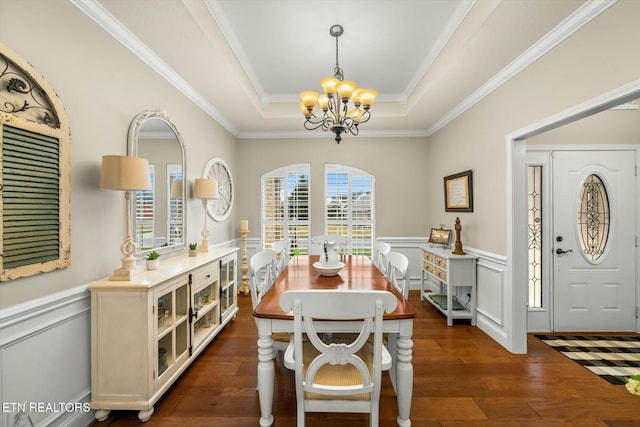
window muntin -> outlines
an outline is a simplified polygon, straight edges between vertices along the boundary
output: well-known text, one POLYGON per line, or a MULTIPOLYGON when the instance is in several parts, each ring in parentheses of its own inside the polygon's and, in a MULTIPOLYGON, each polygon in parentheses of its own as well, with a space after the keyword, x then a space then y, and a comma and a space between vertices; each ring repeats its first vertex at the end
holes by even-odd
POLYGON ((348 166, 336 164, 326 164, 325 169, 325 234, 345 235, 352 238, 351 253, 355 255, 362 255, 371 256, 375 232, 375 180, 374 176, 364 171, 348 166))
POLYGON ((282 239, 286 239, 291 253, 308 254, 310 242, 310 168, 309 164, 299 164, 284 167, 270 172, 264 175, 261 180, 262 194, 262 240, 264 249, 270 249, 273 243, 282 239))
POLYGON ((610 229, 610 210, 609 198, 605 184, 599 176, 595 174, 591 174, 585 180, 582 185, 578 196, 577 219, 578 238, 583 255, 588 261, 593 263, 598 262, 604 253, 607 246, 610 229))

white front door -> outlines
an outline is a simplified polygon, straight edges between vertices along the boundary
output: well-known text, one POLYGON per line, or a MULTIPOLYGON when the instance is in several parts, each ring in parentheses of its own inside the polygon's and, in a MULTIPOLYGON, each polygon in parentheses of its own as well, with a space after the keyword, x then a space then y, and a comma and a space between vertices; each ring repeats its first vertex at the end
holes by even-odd
POLYGON ((635 282, 635 219, 636 211, 635 168, 635 151, 553 151, 553 158, 553 286, 553 331, 601 331, 618 332, 635 330, 636 287, 635 282))

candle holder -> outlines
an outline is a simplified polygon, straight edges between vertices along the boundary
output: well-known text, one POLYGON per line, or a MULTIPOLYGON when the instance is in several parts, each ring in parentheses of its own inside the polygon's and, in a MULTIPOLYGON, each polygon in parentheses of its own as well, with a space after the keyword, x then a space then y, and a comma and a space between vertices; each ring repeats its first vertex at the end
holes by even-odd
POLYGON ((242 278, 242 286, 239 288, 238 293, 239 294, 249 295, 250 290, 248 283, 248 268, 247 259, 246 244, 248 232, 249 232, 248 227, 246 220, 242 220, 240 229, 241 239, 241 267, 240 267, 242 278))

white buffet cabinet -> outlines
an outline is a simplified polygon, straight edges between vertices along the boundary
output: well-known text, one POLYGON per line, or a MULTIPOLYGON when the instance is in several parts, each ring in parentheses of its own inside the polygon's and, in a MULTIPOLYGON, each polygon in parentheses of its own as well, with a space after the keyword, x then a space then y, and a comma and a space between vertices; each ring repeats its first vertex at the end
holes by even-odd
POLYGON ((237 313, 237 248, 211 248, 208 253, 199 253, 195 258, 182 255, 161 260, 159 270, 147 271, 140 266, 129 281, 99 280, 88 285, 91 295, 91 326, 92 390, 91 407, 96 410, 96 419, 103 422, 112 410, 137 410, 140 421, 147 421, 151 416, 156 402, 207 345, 237 313))
POLYGON ((446 316, 448 326, 453 326, 453 319, 470 319, 472 325, 476 326, 476 256, 467 254, 463 255, 454 255, 451 248, 431 247, 425 248, 423 250, 423 257, 421 281, 421 300, 425 299, 431 303, 446 316), (458 287, 467 287, 470 295, 468 305, 462 305, 462 309, 453 309, 454 301, 458 287), (435 293, 425 291, 425 279, 430 279, 436 283, 440 291, 435 293), (443 304, 443 297, 446 297, 446 303, 443 304))

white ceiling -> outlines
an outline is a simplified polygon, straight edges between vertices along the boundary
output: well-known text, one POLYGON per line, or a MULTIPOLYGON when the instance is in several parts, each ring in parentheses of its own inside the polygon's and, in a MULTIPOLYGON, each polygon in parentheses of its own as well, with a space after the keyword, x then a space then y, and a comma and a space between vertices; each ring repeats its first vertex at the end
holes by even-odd
POLYGON ((238 138, 328 136, 320 131, 305 131, 297 94, 304 90, 320 90, 319 79, 332 75, 335 64, 335 40, 328 32, 332 24, 341 24, 345 32, 339 40, 339 60, 346 79, 355 81, 360 86, 378 90, 379 96, 372 108, 372 120, 361 127, 361 134, 373 136, 422 136, 431 134, 507 80, 604 8, 601 2, 577 0, 202 0, 69 0, 178 88, 238 138))

